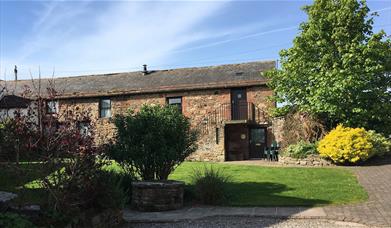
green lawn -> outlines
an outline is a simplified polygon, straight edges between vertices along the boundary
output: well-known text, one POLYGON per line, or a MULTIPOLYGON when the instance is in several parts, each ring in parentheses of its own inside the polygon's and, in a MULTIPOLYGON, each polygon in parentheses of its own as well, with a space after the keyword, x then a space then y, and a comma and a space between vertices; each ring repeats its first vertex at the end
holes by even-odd
POLYGON ((38 163, 34 163, 22 162, 19 167, 5 165, 3 164, 0 165, 0 191, 5 191, 17 193, 18 197, 14 201, 15 204, 23 203, 34 204, 40 204, 45 196, 44 192, 36 181, 49 174, 42 169, 42 164, 38 163))
POLYGON ((198 162, 186 162, 177 168, 174 173, 170 176, 170 179, 181 180, 186 182, 191 193, 193 187, 191 185, 191 174, 194 169, 200 169, 211 165, 222 170, 231 177, 231 183, 228 184, 227 189, 229 196, 227 204, 234 206, 310 206, 332 204, 339 204, 363 201, 368 198, 365 191, 358 183, 354 175, 346 169, 342 168, 303 168, 281 167, 268 167, 237 165, 217 163, 209 164, 198 162))
MULTIPOLYGON (((226 186, 228 191, 229 197, 226 204, 234 206, 310 206, 332 204, 338 204, 363 201, 367 198, 367 194, 350 171, 343 168, 294 168, 268 167, 237 165, 218 163, 186 162, 175 170, 169 179, 181 180, 187 182, 187 196, 192 194, 193 190, 191 183, 191 175, 194 169, 201 169, 207 166, 213 166, 222 169, 225 173, 231 177, 231 182, 226 186)), ((41 164, 37 163, 23 163, 20 167, 20 172, 17 174, 8 167, 4 166, 0 166, 0 190, 19 193, 20 197, 14 203, 38 203, 42 202, 45 196, 42 190, 34 181, 38 180, 48 174, 40 171, 41 164)), ((112 170, 119 171, 119 166, 114 164, 107 168, 112 170)))

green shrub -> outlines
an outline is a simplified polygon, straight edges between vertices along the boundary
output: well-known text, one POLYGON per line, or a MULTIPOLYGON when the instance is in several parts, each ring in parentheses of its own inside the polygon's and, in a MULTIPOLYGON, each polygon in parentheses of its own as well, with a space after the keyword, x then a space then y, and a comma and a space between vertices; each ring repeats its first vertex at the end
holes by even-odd
POLYGON ((373 145, 373 149, 377 156, 383 156, 391 152, 391 141, 385 137, 381 134, 374 132, 376 131, 370 130, 372 131, 368 131, 369 136, 371 141, 373 145))
POLYGON ((0 213, 0 227, 5 228, 32 228, 36 227, 28 220, 24 217, 20 215, 14 213, 10 213, 8 212, 6 213, 0 213))
POLYGON ((295 158, 305 158, 309 155, 316 154, 318 154, 317 148, 317 144, 315 143, 310 143, 302 141, 298 142, 298 143, 290 145, 283 151, 283 155, 295 158))
MULTIPOLYGON (((136 178, 133 174, 134 173, 120 172, 110 171, 106 171, 107 178, 109 179, 113 186, 115 186, 117 190, 119 190, 122 195, 122 193, 125 195, 121 198, 125 201, 124 203, 126 204, 131 202, 132 184, 132 182, 137 179, 136 178)), ((121 202, 120 205, 123 206, 123 202, 121 202)))
POLYGON ((130 111, 125 115, 117 115, 114 120, 117 131, 115 142, 109 154, 111 158, 118 162, 123 168, 129 172, 135 172, 142 180, 166 180, 171 172, 189 155, 196 150, 197 133, 191 129, 190 123, 188 119, 180 113, 177 107, 169 106, 150 106, 144 105, 138 113, 130 111))
POLYGON ((210 168, 205 167, 201 170, 194 170, 192 176, 192 182, 195 188, 195 194, 197 198, 201 203, 211 205, 215 205, 223 203, 227 196, 226 192, 225 187, 227 183, 231 178, 225 174, 221 169, 217 169, 212 167, 208 167, 210 168))
POLYGON ((110 172, 104 171, 103 168, 106 163, 105 160, 96 158, 95 154, 89 153, 76 155, 63 163, 64 167, 43 180, 43 185, 48 194, 48 204, 46 210, 48 217, 45 226, 63 226, 72 225, 78 227, 86 227, 90 226, 91 218, 97 214, 109 211, 118 211, 123 208, 127 200, 127 196, 121 185, 121 179, 116 177, 110 172))

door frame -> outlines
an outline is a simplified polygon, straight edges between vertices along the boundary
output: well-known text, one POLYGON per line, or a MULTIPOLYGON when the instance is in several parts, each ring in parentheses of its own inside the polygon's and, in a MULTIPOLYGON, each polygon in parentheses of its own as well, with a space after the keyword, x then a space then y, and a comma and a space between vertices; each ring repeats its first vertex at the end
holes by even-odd
POLYGON ((247 101, 248 103, 247 96, 247 89, 245 88, 233 88, 230 90, 231 114, 231 120, 238 120, 247 119, 248 117, 248 112, 247 101), (234 99, 236 94, 235 91, 242 91, 244 96, 245 104, 243 109, 246 109, 245 115, 246 114, 245 118, 244 119, 241 115, 241 107, 236 104, 234 99))
MULTIPOLYGON (((264 129, 264 133, 265 139, 264 147, 266 150, 267 145, 268 135, 267 126, 263 125, 255 124, 251 124, 253 125, 248 125, 248 136, 249 138, 248 143, 249 159, 256 158, 258 157, 251 157, 252 151, 253 147, 252 149, 251 143, 252 137, 251 130, 254 129, 264 129)), ((264 153, 261 153, 260 157, 258 158, 264 158, 264 153)))
POLYGON ((224 127, 224 161, 225 161, 248 160, 249 150, 249 125, 247 124, 239 123, 235 123, 233 124, 226 124, 224 127), (238 134, 236 133, 240 133, 245 135, 245 139, 241 138, 237 138, 235 142, 239 143, 241 149, 237 150, 230 150, 230 143, 232 143, 232 134, 238 134), (232 152, 235 152, 235 154, 239 156, 242 159, 229 159, 229 157, 233 155, 232 152), (245 142, 241 142, 241 140, 245 140, 245 142), (240 130, 235 129, 236 128, 240 128, 240 130), (236 154, 236 152, 241 152, 239 153, 236 154))

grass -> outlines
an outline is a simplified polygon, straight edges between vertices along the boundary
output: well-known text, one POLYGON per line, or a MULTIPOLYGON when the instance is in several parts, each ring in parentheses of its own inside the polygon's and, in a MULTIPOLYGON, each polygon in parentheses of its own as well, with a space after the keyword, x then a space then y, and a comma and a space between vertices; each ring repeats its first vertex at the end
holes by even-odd
POLYGON ((44 192, 39 183, 40 179, 48 175, 42 168, 42 164, 38 163, 30 162, 23 162, 17 167, 13 165, 8 165, 0 164, 0 191, 5 191, 12 192, 18 194, 18 197, 12 202, 15 204, 41 204, 46 196, 44 192))
MULTIPOLYGON (((349 170, 342 168, 302 168, 280 167, 268 167, 237 165, 217 163, 185 162, 177 168, 169 178, 186 182, 188 192, 194 192, 194 187, 191 182, 191 175, 195 169, 200 169, 210 165, 222 170, 225 173, 230 176, 230 181, 226 186, 229 198, 225 205, 236 206, 315 206, 331 204, 340 204, 364 201, 367 197, 365 190, 359 185, 355 177, 349 170)), ((20 197, 14 203, 41 203, 45 197, 45 193, 39 187, 37 180, 49 174, 43 172, 39 163, 22 163, 17 173, 13 168, 1 165, 0 168, 0 191, 6 191, 19 193, 20 197)), ((116 163, 105 169, 116 171, 121 170, 116 163)))
MULTIPOLYGON (((226 188, 230 199, 225 204, 232 206, 317 206, 331 204, 340 204, 364 201, 367 197, 365 190, 360 186, 355 177, 349 170, 342 168, 304 168, 282 167, 268 167, 237 165, 216 163, 214 164, 208 163, 216 168, 221 170, 231 177, 231 182, 227 184, 226 188)), ((194 191, 191 181, 191 173, 196 169, 202 169, 207 163, 195 162, 186 162, 177 168, 174 173, 170 176, 170 179, 181 180, 187 183, 190 192, 194 191)))

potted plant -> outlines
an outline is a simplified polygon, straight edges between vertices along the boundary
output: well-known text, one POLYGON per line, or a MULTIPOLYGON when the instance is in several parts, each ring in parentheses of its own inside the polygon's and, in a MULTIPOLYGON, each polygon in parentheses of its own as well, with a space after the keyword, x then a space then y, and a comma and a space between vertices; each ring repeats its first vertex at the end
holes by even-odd
POLYGON ((189 120, 174 106, 163 106, 143 105, 139 112, 135 112, 131 110, 126 115, 119 115, 115 116, 114 121, 117 128, 117 132, 114 145, 111 151, 111 158, 118 162, 127 172, 135 174, 140 180, 132 183, 132 205, 135 209, 143 211, 161 211, 175 209, 182 207, 183 203, 183 194, 184 182, 172 181, 167 180, 170 173, 192 153, 197 149, 196 141, 197 137, 196 131, 192 129, 189 120))

